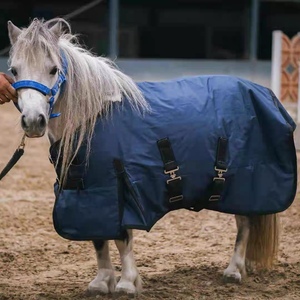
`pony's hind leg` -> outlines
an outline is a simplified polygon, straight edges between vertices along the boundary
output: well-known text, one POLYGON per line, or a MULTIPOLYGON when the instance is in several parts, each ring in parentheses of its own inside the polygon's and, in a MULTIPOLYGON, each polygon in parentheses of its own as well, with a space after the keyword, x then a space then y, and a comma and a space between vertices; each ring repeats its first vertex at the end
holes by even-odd
POLYGON ((88 292, 95 294, 102 293, 106 294, 110 292, 114 292, 116 284, 116 279, 114 273, 114 269, 111 262, 109 252, 109 246, 108 241, 100 240, 93 241, 96 252, 98 268, 98 273, 94 280, 89 283, 88 288, 88 292))
POLYGON ((133 237, 132 230, 127 230, 126 237, 122 240, 116 240, 115 242, 120 254, 122 269, 121 277, 116 287, 116 292, 130 294, 137 294, 141 292, 142 286, 142 282, 137 269, 133 253, 133 237))
POLYGON ((236 215, 235 217, 238 231, 235 244, 234 253, 232 257, 229 265, 226 269, 223 274, 225 281, 232 282, 241 282, 242 276, 246 276, 245 260, 248 241, 249 237, 250 229, 250 222, 249 217, 236 215))

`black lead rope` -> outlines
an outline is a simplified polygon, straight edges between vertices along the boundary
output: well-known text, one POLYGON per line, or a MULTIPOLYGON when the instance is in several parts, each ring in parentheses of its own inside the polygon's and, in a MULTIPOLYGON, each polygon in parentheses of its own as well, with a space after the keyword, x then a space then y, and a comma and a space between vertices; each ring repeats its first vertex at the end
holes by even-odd
POLYGON ((17 163, 24 153, 25 143, 25 133, 23 136, 20 144, 7 164, 1 172, 0 175, 0 180, 2 180, 6 175, 14 166, 17 163))

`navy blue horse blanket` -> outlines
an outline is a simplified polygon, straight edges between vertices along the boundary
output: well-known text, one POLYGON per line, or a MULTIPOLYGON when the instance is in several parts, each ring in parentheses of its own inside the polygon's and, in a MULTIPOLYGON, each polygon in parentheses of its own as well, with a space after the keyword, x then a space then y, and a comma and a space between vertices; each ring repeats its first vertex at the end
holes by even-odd
MULTIPOLYGON (((144 82, 137 84, 151 107, 151 111, 142 116, 133 110, 126 99, 121 103, 115 103, 110 117, 99 119, 96 125, 90 153, 88 167, 85 167, 85 146, 83 146, 70 168, 66 184, 62 188, 55 184, 56 199, 53 212, 54 226, 58 233, 65 238, 77 240, 108 239, 119 239, 124 231, 129 228, 148 230, 161 218, 171 210, 184 208, 195 211, 206 209, 241 215, 267 214, 280 212, 288 208, 294 200, 296 190, 297 176, 296 154, 293 140, 294 122, 282 106, 271 90, 246 80, 228 76, 202 76, 163 82, 144 82)), ((50 149, 52 160, 57 161, 58 140, 50 149)))

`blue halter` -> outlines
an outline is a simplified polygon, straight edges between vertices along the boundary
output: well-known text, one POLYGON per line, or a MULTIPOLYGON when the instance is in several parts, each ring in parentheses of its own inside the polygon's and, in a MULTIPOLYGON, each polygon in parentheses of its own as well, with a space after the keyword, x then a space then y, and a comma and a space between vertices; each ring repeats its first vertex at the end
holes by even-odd
MULTIPOLYGON (((55 118, 61 115, 61 113, 52 113, 54 106, 54 99, 56 95, 66 80, 66 76, 68 67, 68 64, 65 56, 63 52, 61 50, 62 66, 62 70, 58 70, 58 77, 54 85, 51 89, 44 85, 38 82, 31 80, 24 80, 18 81, 12 84, 13 87, 17 90, 24 88, 29 88, 37 90, 45 96, 50 96, 49 101, 50 108, 49 111, 49 118, 55 118)), ((20 111, 20 109, 17 103, 14 103, 18 110, 20 111)))

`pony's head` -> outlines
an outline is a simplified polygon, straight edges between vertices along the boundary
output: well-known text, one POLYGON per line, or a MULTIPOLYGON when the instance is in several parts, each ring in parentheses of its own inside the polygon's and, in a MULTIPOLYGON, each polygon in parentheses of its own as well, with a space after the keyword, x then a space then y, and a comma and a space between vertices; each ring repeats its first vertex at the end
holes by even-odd
POLYGON ((22 127, 28 137, 39 137, 44 135, 51 113, 52 108, 59 94, 60 85, 64 81, 66 70, 64 70, 64 64, 59 51, 58 43, 61 32, 61 21, 52 26, 52 22, 44 23, 35 19, 28 28, 22 30, 9 21, 8 26, 9 37, 11 42, 12 48, 10 58, 10 69, 17 82, 14 86, 18 91, 18 107, 22 113, 21 120, 22 127))
POLYGON ((114 102, 121 102, 125 98, 138 113, 149 109, 148 105, 141 92, 132 79, 120 71, 112 61, 106 58, 93 55, 79 44, 76 36, 71 33, 69 23, 61 18, 46 21, 34 19, 28 28, 20 29, 8 21, 9 36, 12 46, 9 59, 11 70, 16 79, 15 87, 18 91, 18 102, 19 108, 22 113, 21 122, 26 135, 30 137, 37 137, 42 136, 47 128, 52 142, 60 139, 60 147, 59 152, 62 156, 61 179, 65 179, 69 167, 84 140, 87 141, 87 155, 89 155, 90 144, 97 118, 109 116, 114 102), (65 78, 66 80, 63 89, 52 97, 52 90, 57 90, 58 84, 65 78), (59 111, 62 115, 50 121, 53 106, 55 111, 59 111))

